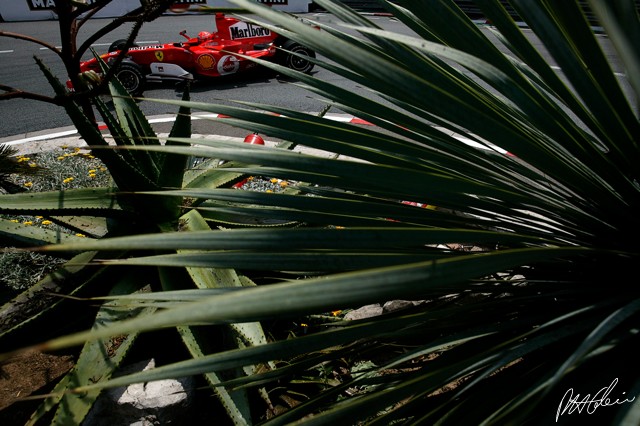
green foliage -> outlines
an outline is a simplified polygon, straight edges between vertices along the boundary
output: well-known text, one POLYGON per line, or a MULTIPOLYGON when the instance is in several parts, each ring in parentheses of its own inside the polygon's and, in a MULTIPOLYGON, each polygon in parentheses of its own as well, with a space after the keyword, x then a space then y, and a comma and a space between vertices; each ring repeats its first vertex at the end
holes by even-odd
MULTIPOLYGON (((66 394, 63 392, 87 383, 97 383, 107 381, 119 365, 137 337, 137 333, 131 333, 127 335, 115 336, 111 338, 95 340, 85 343, 73 370, 63 378, 52 392, 53 396, 48 397, 34 414, 28 424, 36 424, 40 418, 53 408, 57 408, 52 424, 59 425, 80 424, 85 417, 100 394, 99 390, 80 394, 66 394)), ((132 308, 124 303, 116 303, 109 306, 102 306, 96 315, 94 327, 106 326, 134 315, 143 317, 155 311, 154 307, 132 308)), ((134 293, 140 290, 140 284, 133 273, 125 276, 114 285, 111 295, 134 293)))
MULTIPOLYGON (((591 396, 619 377, 615 398, 627 395, 630 402, 599 407, 593 418, 600 423, 639 423, 636 396, 640 387, 640 372, 634 357, 640 318, 640 294, 631 281, 639 255, 635 239, 640 195, 638 171, 640 123, 631 102, 639 95, 633 75, 634 94, 625 95, 577 2, 510 2, 562 70, 557 73, 497 0, 477 1, 494 26, 498 46, 451 2, 379 1, 416 34, 412 37, 388 32, 333 0, 315 0, 360 35, 356 37, 331 27, 316 28, 251 1, 233 1, 273 24, 272 28, 317 51, 316 64, 350 79, 372 92, 366 97, 274 64, 260 63, 299 80, 329 104, 378 126, 362 128, 263 104, 228 106, 166 100, 158 102, 231 116, 225 122, 288 141, 276 148, 192 138, 177 129, 165 146, 156 142, 132 100, 116 96, 116 116, 104 118, 121 149, 102 155, 120 190, 115 199, 126 216, 108 237, 48 246, 45 251, 100 251, 103 258, 95 261, 105 270, 142 271, 157 292, 91 298, 107 307, 120 305, 156 309, 155 313, 39 343, 37 349, 54 350, 121 335, 177 327, 192 358, 107 382, 78 384, 77 392, 94 392, 105 387, 203 373, 236 424, 268 420, 269 424, 389 423, 511 424, 552 423, 557 412, 564 422, 577 416, 559 408, 567 388, 591 396), (355 321, 336 321, 324 313, 395 299, 422 301, 411 309, 355 321), (269 194, 229 188, 241 175, 268 176, 295 182, 284 193, 269 194), (200 170, 187 173, 181 181, 162 172, 190 156, 204 159, 200 170), (297 226, 265 229, 240 225, 259 218, 259 222, 283 221, 297 226), (326 159, 289 150, 298 144, 336 154, 326 159), (233 230, 219 225, 224 218, 236 218, 233 230), (210 337, 217 332, 229 337, 224 344, 210 337), (431 208, 421 208, 401 201, 428 203, 431 208)), ((592 6, 630 74, 640 58, 632 40, 640 24, 624 13, 623 0, 609 6, 594 0, 592 6)), ((66 107, 87 140, 101 138, 73 105, 66 107)), ((43 194, 41 207, 51 201, 43 194)))
MULTIPOLYGON (((40 68, 59 96, 66 98, 65 109, 92 150, 81 154, 96 170, 69 160, 77 154, 44 153, 37 158, 46 166, 49 181, 22 182, 27 189, 19 193, 3 195, 0 212, 8 217, 0 219, 0 238, 8 243, 29 247, 142 232, 158 233, 175 231, 179 224, 183 232, 210 227, 194 209, 186 213, 181 204, 182 197, 149 196, 139 197, 136 193, 146 193, 166 187, 182 188, 189 157, 179 154, 132 149, 136 147, 161 147, 160 141, 135 101, 128 95, 117 80, 108 83, 113 102, 113 109, 98 97, 93 100, 116 143, 112 146, 42 62, 38 61, 40 68), (109 186, 96 186, 95 176, 101 164, 106 166, 112 179, 105 182, 109 186), (59 162, 51 168, 51 155, 59 162), (35 218, 25 221, 11 218, 35 218)), ((136 292, 145 283, 147 290, 174 290, 181 287, 174 274, 160 266, 150 275, 143 269, 108 271, 108 267, 96 268, 89 263, 98 263, 95 251, 83 251, 58 270, 31 286, 0 308, 3 325, 0 338, 7 347, 18 347, 34 343, 33 330, 37 328, 39 336, 60 334, 65 327, 80 327, 87 322, 84 316, 68 317, 69 301, 50 294, 55 293, 78 297, 92 297, 136 292)), ((70 393, 72 389, 107 381, 125 358, 138 333, 134 331, 85 343, 73 370, 62 379, 32 417, 28 424, 50 421, 54 424, 79 424, 85 417, 101 391, 70 393)), ((205 377, 236 424, 252 424, 248 391, 228 391, 217 386, 224 380, 210 371, 205 377)), ((231 282, 241 286, 255 285, 246 277, 230 269, 201 269, 187 268, 185 277, 197 288, 228 286, 231 282)), ((129 317, 141 318, 157 310, 156 306, 132 307, 125 301, 103 306, 92 321, 94 331, 129 317)), ((245 347, 265 343, 266 338, 259 322, 225 326, 225 333, 235 336, 225 347, 245 347)), ((189 352, 196 359, 212 349, 220 350, 222 346, 209 335, 181 325, 177 330, 189 352)), ((243 174, 215 168, 204 172, 192 172, 191 176, 201 179, 206 175, 207 186, 233 183, 243 174)), ((189 138, 191 134, 190 110, 182 106, 169 137, 189 138)), ((118 249, 101 257, 100 262, 117 257, 126 257, 127 250, 118 249)), ((256 366, 246 366, 230 377, 241 377, 256 371, 256 366)), ((170 139, 165 146, 179 148, 191 144, 170 139)), ((36 160, 32 157, 19 157, 24 162, 36 160)), ((190 100, 187 89, 182 102, 190 100)), ((16 172, 15 168, 6 168, 9 174, 16 172)), ((261 396, 268 401, 266 392, 260 391, 261 396)), ((50 254, 70 254, 65 251, 50 254)), ((31 253, 32 257, 44 255, 31 253)))

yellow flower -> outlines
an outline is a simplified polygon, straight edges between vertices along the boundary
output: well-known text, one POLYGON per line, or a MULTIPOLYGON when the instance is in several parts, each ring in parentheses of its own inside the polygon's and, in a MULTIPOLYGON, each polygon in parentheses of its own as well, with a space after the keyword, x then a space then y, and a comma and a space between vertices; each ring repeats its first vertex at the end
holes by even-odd
POLYGON ((33 222, 31 221, 26 221, 22 223, 24 224, 23 225, 29 226, 33 225, 33 222))
POLYGON ((33 183, 31 182, 25 182, 24 185, 25 187, 29 188, 33 186, 33 183))
POLYGON ((88 173, 91 174, 95 174, 96 172, 96 170, 95 169, 92 169, 88 170, 88 173))
POLYGON ((86 238, 86 235, 80 233, 76 233, 75 236, 83 238, 86 238))
POLYGON ((279 185, 282 187, 284 187, 288 186, 288 182, 286 181, 281 181, 279 185))
POLYGON ((40 223, 43 225, 51 225, 52 223, 52 221, 48 220, 44 220, 40 223))
POLYGON ((305 323, 301 323, 300 326, 303 327, 308 327, 308 324, 305 323))
POLYGON ((66 145, 62 145, 61 148, 62 149, 67 149, 68 147, 68 145, 64 144, 66 145))
POLYGON ((96 174, 94 173, 90 173, 89 172, 88 177, 92 179, 96 177, 96 174))
POLYGON ((103 172, 107 170, 107 168, 105 167, 101 167, 100 166, 99 171, 103 172))
POLYGON ((340 310, 336 310, 331 312, 334 317, 338 316, 342 311, 340 310))
POLYGON ((38 219, 43 219, 43 216, 34 216, 38 219))
POLYGON ((15 219, 12 219, 11 222, 15 223, 19 223, 19 220, 15 219))
POLYGON ((82 149, 79 147, 73 147, 75 148, 73 149, 75 153, 76 151, 76 153, 80 151, 82 149))
POLYGON ((66 157, 66 155, 62 155, 64 156, 58 156, 57 159, 60 160, 60 161, 65 159, 66 157))
POLYGON ((34 162, 32 162, 28 164, 29 166, 29 167, 33 168, 37 167, 37 164, 34 162))
POLYGON ((264 191, 267 193, 273 193, 273 190, 269 190, 271 189, 264 191))
POLYGON ((277 178, 271 178, 270 181, 271 183, 275 183, 279 181, 278 180, 277 178))
POLYGON ((63 180, 64 185, 65 184, 69 183, 75 179, 73 177, 69 177, 63 180))
POLYGON ((28 157, 22 156, 17 159, 17 160, 20 164, 20 162, 25 162, 30 160, 30 158, 28 157))

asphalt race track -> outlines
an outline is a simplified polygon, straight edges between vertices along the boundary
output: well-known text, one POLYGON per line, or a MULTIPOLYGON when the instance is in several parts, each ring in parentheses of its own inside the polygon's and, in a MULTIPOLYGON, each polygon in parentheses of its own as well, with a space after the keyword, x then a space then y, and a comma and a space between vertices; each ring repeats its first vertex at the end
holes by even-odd
MULTIPOLYGON (((269 71, 264 71, 196 82, 192 85, 191 98, 196 101, 229 105, 235 101, 258 102, 313 113, 323 110, 325 103, 315 95, 300 87, 293 81, 283 79, 269 71)), ((42 59, 62 81, 66 81, 63 67, 55 54, 39 45, 0 36, 0 84, 50 96, 52 91, 33 59, 34 55, 42 59)), ((69 131, 70 121, 61 107, 28 99, 11 99, 0 101, 0 143, 21 140, 45 133, 52 134, 69 131)), ((186 29, 189 35, 211 28, 211 17, 199 15, 165 16, 145 25, 136 41, 139 45, 177 41, 181 39, 179 32, 186 29)), ((46 41, 54 45, 60 44, 56 21, 40 21, 35 25, 29 22, 0 23, 1 30, 29 35, 46 41)), ((194 133, 243 137, 247 131, 235 129, 221 122, 199 120, 194 123, 194 133)), ((146 98, 181 99, 183 87, 174 83, 153 83, 148 85, 144 94, 146 98)), ((315 77, 334 83, 351 91, 374 97, 370 92, 328 71, 316 67, 313 72, 315 77)), ((148 118, 175 114, 177 108, 144 100, 138 103, 148 118)), ((409 34, 409 30, 391 17, 371 15, 370 18, 383 28, 392 31, 409 34)), ((127 36, 128 28, 121 28, 95 43, 94 48, 99 53, 105 53, 110 42, 127 36)), ((94 19, 85 24, 79 36, 79 41, 108 23, 108 19, 94 19)), ((302 14, 306 18, 333 25, 338 24, 333 16, 325 13, 302 14)), ((607 37, 599 36, 606 55, 614 57, 613 50, 607 37)), ((614 63, 614 70, 625 88, 628 84, 619 64, 614 63)), ((333 108, 327 112, 338 116, 344 112, 333 108)), ((158 123, 159 132, 170 126, 158 123)), ((535 39, 529 30, 525 29, 525 33, 535 39)))

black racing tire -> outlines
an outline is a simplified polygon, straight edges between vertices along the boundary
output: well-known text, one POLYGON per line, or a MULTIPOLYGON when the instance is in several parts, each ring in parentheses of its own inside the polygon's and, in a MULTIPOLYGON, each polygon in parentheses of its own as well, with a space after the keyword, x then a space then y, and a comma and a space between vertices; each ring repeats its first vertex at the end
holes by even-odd
POLYGON ((121 64, 116 72, 116 77, 128 92, 133 96, 140 96, 143 92, 146 79, 141 70, 140 67, 133 63, 125 62, 121 64))
MULTIPOLYGON (((109 46, 108 51, 109 53, 120 50, 123 50, 126 45, 127 40, 125 39, 120 39, 115 41, 109 46)), ((137 44, 134 43, 131 47, 137 47, 137 44)))
POLYGON ((302 57, 292 54, 293 53, 311 58, 315 58, 316 56, 314 51, 299 44, 292 40, 288 40, 281 46, 285 51, 281 53, 280 64, 294 70, 304 73, 310 73, 315 65, 313 62, 309 61, 302 57))

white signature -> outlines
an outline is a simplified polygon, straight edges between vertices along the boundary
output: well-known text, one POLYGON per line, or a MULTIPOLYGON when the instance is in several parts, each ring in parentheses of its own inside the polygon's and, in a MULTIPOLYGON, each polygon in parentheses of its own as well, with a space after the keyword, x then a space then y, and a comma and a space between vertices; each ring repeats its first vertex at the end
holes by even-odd
MULTIPOLYGON (((581 394, 574 395, 573 388, 568 389, 564 394, 556 413, 556 422, 558 422, 559 417, 564 414, 571 414, 576 411, 581 414, 583 410, 588 414, 592 414, 600 407, 604 407, 618 405, 633 402, 635 398, 620 400, 619 398, 614 400, 610 399, 609 395, 618 383, 618 378, 615 378, 610 385, 601 389, 592 397, 590 393, 581 398, 581 394)), ((624 391, 621 395, 625 395, 624 391)))

